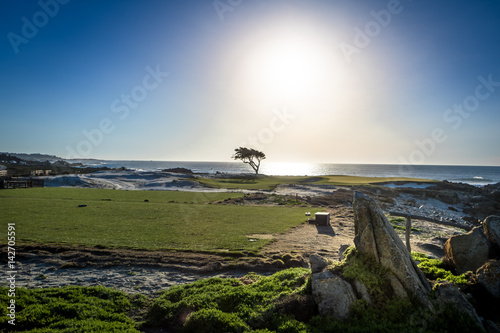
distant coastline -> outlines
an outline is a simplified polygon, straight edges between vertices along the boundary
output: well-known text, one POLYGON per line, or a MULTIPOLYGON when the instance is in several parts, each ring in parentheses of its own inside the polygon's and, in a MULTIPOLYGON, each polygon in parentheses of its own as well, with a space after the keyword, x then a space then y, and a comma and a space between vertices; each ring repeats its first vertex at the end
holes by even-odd
MULTIPOLYGON (((261 167, 261 173, 266 175, 285 176, 313 176, 342 175, 368 177, 400 177, 429 179, 481 186, 500 183, 500 166, 469 166, 447 165, 398 165, 364 164, 316 163, 280 163, 264 161, 261 167)), ((86 173, 99 170, 120 169, 125 169, 139 172, 144 171, 159 171, 175 168, 185 168, 191 170, 195 173, 208 174, 247 174, 253 172, 249 165, 239 162, 148 161, 130 160, 72 159, 65 159, 52 155, 35 153, 31 154, 21 153, 0 153, 5 156, 9 155, 16 160, 11 161, 11 166, 17 164, 18 168, 23 168, 21 164, 30 165, 36 169, 52 168, 52 174, 68 173, 86 173), (36 161, 40 162, 40 167, 36 166, 36 161)), ((0 169, 6 169, 10 165, 0 159, 0 169)))
MULTIPOLYGON (((500 166, 461 166, 417 165, 397 165, 363 164, 305 163, 283 163, 263 162, 260 173, 268 175, 291 176, 307 176, 343 175, 369 177, 401 177, 431 179, 443 181, 460 182, 478 186, 493 184, 500 182, 500 166)), ((217 173, 238 174, 252 173, 251 167, 241 162, 197 162, 167 161, 127 161, 99 160, 94 162, 84 164, 93 167, 106 167, 111 169, 122 168, 139 171, 159 171, 164 169, 180 167, 189 169, 196 173, 202 173, 213 174, 217 173)))

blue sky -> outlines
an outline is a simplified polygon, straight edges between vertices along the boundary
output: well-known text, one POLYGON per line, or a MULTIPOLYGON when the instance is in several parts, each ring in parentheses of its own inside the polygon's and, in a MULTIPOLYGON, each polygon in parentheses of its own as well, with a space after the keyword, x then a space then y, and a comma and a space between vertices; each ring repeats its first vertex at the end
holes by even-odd
POLYGON ((477 2, 469 1, 392 0, 388 1, 265 0, 179 1, 92 1, 42 0, 38 1, 3 1, 0 5, 0 67, 1 111, 0 151, 56 154, 63 157, 112 159, 229 161, 235 147, 244 145, 265 151, 269 161, 353 163, 500 165, 500 1, 494 0, 477 2))

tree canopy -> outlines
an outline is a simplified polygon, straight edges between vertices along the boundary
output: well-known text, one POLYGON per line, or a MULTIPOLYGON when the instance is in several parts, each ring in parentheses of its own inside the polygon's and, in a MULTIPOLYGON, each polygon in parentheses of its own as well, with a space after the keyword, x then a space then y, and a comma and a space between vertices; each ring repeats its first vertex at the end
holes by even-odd
POLYGON ((248 164, 252 167, 256 174, 257 175, 259 171, 261 161, 265 159, 266 157, 264 153, 260 151, 250 148, 240 147, 235 149, 235 154, 231 157, 236 160, 240 160, 248 164))

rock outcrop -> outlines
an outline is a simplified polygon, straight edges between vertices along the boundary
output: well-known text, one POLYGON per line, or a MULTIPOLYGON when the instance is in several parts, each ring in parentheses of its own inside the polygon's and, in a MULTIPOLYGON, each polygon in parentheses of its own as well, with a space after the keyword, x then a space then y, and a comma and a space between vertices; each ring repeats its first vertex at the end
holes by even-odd
MULTIPOLYGON (((475 309, 461 291, 454 285, 447 282, 438 284, 435 289, 436 298, 432 297, 429 283, 382 211, 374 200, 359 192, 355 192, 353 204, 355 231, 354 248, 350 248, 344 254, 344 247, 341 251, 345 259, 337 265, 327 267, 327 261, 316 254, 310 256, 312 274, 311 278, 312 294, 320 314, 338 319, 348 319, 352 305, 362 299, 362 304, 370 304, 375 307, 384 306, 396 298, 415 300, 432 315, 440 315, 451 305, 457 313, 463 313, 471 318, 480 329, 484 330, 483 324, 475 309)), ((476 278, 482 289, 495 297, 500 293, 500 286, 498 276, 500 269, 500 261, 492 260, 478 270, 476 278)), ((481 228, 475 228, 465 239, 464 244, 470 239, 475 238, 468 246, 474 248, 473 243, 485 241, 488 247, 489 243, 481 228)), ((456 238, 450 242, 456 259, 457 253, 456 238)), ((487 248, 480 251, 480 255, 488 255, 487 248)))
POLYGON ((500 299, 500 260, 490 260, 485 264, 478 269, 476 273, 476 278, 479 284, 483 286, 489 294, 498 299, 500 299))
POLYGON ((350 308, 356 301, 356 295, 351 285, 339 276, 327 270, 319 273, 313 274, 312 283, 312 293, 320 314, 325 316, 329 316, 338 319, 344 319, 348 317, 350 308))
POLYGON ((449 305, 454 306, 456 310, 469 316, 475 321, 476 325, 484 331, 484 328, 481 320, 477 314, 474 308, 466 298, 460 291, 456 286, 448 282, 436 284, 435 291, 435 295, 437 299, 441 304, 445 305, 449 305))
POLYGON ((484 231, 486 238, 490 241, 491 245, 497 249, 498 250, 500 250, 500 216, 489 216, 484 220, 483 225, 484 231))
MULTIPOLYGON (((356 235, 354 241, 356 248, 355 252, 358 259, 354 261, 347 256, 345 263, 348 268, 357 265, 357 269, 365 270, 365 277, 342 270, 333 272, 327 269, 326 260, 315 254, 311 255, 310 260, 312 272, 312 292, 320 314, 340 318, 346 318, 349 313, 349 308, 359 299, 372 303, 371 293, 369 289, 370 280, 376 274, 385 278, 384 287, 388 292, 382 296, 388 299, 395 297, 407 298, 411 293, 425 306, 429 309, 433 308, 428 296, 431 289, 423 273, 418 269, 417 265, 387 219, 374 200, 356 191, 353 200, 355 231, 356 235), (380 268, 378 273, 366 271, 366 267, 360 268, 370 262, 380 268)), ((377 295, 380 297, 380 290, 377 295)))
POLYGON ((475 271, 487 261, 490 249, 490 243, 485 235, 482 227, 476 227, 466 234, 453 236, 448 239, 445 244, 445 255, 447 260, 450 264, 454 265, 458 274, 462 274, 468 271, 475 271))
MULTIPOLYGON (((487 218, 481 227, 475 228, 467 234, 454 236, 446 242, 446 253, 449 262, 455 265, 459 273, 471 270, 476 274, 469 274, 468 280, 477 282, 463 288, 468 294, 467 298, 453 283, 441 282, 436 285, 433 294, 428 281, 378 205, 373 199, 359 192, 354 192, 353 206, 355 233, 354 246, 346 251, 344 245, 339 252, 344 260, 333 266, 328 266, 325 259, 316 254, 310 255, 312 295, 320 314, 338 319, 344 319, 349 317, 352 305, 357 304, 370 305, 374 307, 383 307, 398 298, 411 299, 413 304, 425 310, 428 316, 440 316, 448 312, 450 306, 464 319, 467 326, 469 321, 459 313, 470 316, 480 330, 495 326, 485 318, 484 324, 469 299, 479 300, 485 299, 494 313, 500 304, 500 259, 488 260, 488 256, 495 252, 490 250, 497 241, 500 218, 495 216, 487 218)), ((484 317, 484 308, 478 308, 479 313, 484 317)))
POLYGON ((328 263, 326 259, 322 257, 317 254, 312 254, 309 258, 310 261, 311 271, 314 275, 314 273, 318 273, 324 270, 328 265, 328 263))
POLYGON ((373 199, 366 196, 359 192, 355 192, 353 204, 355 229, 355 236, 354 241, 357 251, 364 255, 372 257, 381 265, 389 270, 394 277, 390 279, 391 284, 396 295, 402 297, 406 297, 408 291, 417 297, 421 302, 429 307, 432 307, 428 298, 428 295, 431 289, 424 275, 418 268, 407 249, 383 213, 373 199))
POLYGON ((500 299, 500 260, 499 256, 500 250, 500 216, 489 216, 483 222, 481 227, 477 227, 465 235, 452 236, 445 244, 445 252, 446 260, 451 264, 455 266, 456 271, 460 274, 469 271, 475 272, 476 281, 492 297, 498 300, 500 299))

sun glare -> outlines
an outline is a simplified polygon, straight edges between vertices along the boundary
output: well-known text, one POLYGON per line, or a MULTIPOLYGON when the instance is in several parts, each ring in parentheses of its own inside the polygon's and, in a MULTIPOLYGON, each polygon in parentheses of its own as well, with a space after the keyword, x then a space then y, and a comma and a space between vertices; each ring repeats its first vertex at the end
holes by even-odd
POLYGON ((317 171, 317 166, 313 163, 295 163, 277 162, 271 163, 263 164, 262 171, 265 174, 269 174, 282 176, 295 175, 301 175, 305 176, 313 174, 317 171))
POLYGON ((334 69, 334 60, 321 42, 317 35, 306 31, 299 32, 295 29, 290 31, 271 34, 260 39, 250 48, 243 64, 245 85, 247 89, 260 98, 278 100, 285 102, 303 102, 314 98, 315 94, 320 93, 329 82, 331 74, 334 69))
POLYGON ((266 88, 282 97, 288 97, 296 94, 318 80, 320 75, 320 69, 318 66, 318 58, 313 52, 311 48, 296 40, 287 40, 279 42, 275 45, 271 45, 263 49, 259 59, 256 62, 256 74, 260 76, 266 88))

